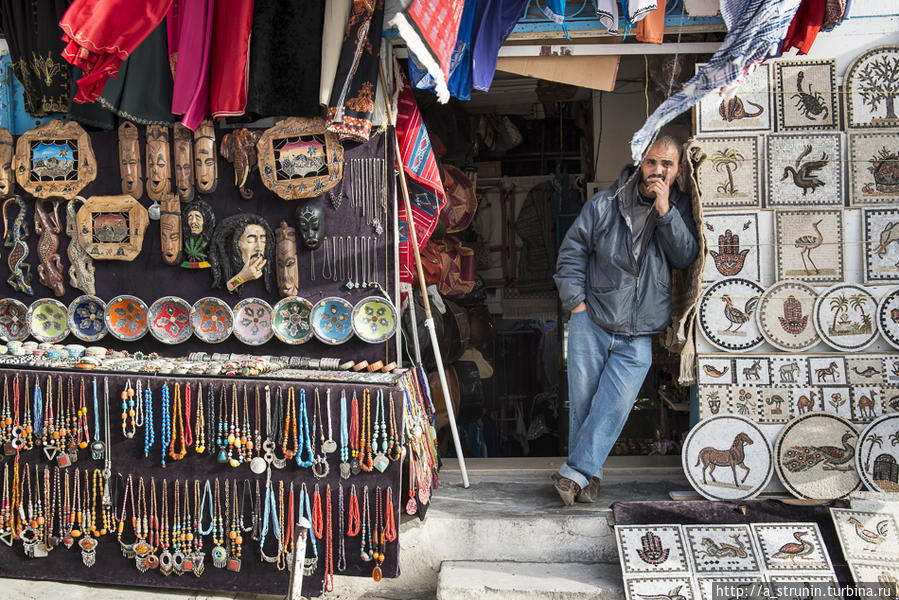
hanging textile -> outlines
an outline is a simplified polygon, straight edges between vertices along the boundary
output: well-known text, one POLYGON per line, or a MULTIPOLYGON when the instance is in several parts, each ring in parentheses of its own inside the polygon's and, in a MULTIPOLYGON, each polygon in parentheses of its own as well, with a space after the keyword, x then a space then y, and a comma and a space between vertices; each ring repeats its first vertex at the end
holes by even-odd
POLYGON ((58 24, 64 33, 63 40, 66 44, 61 54, 65 60, 83 70, 84 74, 78 81, 78 91, 74 99, 78 103, 92 102, 101 94, 108 79, 116 76, 121 64, 160 23, 169 9, 172 0, 145 0, 139 3, 132 0, 74 0, 58 24))
POLYGON ((24 90, 24 108, 33 117, 44 117, 51 113, 65 111, 68 105, 70 89, 70 73, 67 63, 59 57, 64 45, 59 36, 57 24, 69 5, 65 0, 3 0, 0 4, 3 32, 7 40, 14 73, 24 90))
POLYGON ((400 0, 400 9, 390 20, 388 25, 398 29, 400 36, 404 39, 409 50, 424 67, 434 80, 436 94, 439 102, 446 103, 449 99, 448 81, 464 6, 464 0, 400 0))
POLYGON ((803 0, 791 23, 784 40, 781 52, 786 52, 792 48, 796 48, 799 55, 806 55, 810 49, 824 21, 826 8, 826 0, 803 0))
POLYGON ((545 6, 543 8, 543 12, 547 18, 561 26, 564 35, 566 39, 570 39, 565 21, 566 0, 546 0, 545 6))
POLYGON ((596 13, 602 25, 607 28, 609 33, 617 33, 619 20, 618 0, 596 0, 596 13))
POLYGON ((321 64, 319 102, 321 106, 327 107, 331 96, 341 51, 342 43, 342 35, 346 27, 352 5, 352 0, 326 0, 322 41, 322 55, 321 64))
POLYGON ((328 130, 338 134, 343 139, 350 139, 364 142, 370 138, 378 79, 379 57, 384 11, 383 0, 354 0, 350 16, 344 33, 343 44, 328 110, 328 130))
POLYGON ((770 54, 776 53, 792 18, 796 12, 800 0, 721 0, 722 15, 729 30, 720 48, 700 71, 677 92, 665 100, 650 116, 639 131, 634 134, 631 143, 632 157, 635 163, 639 163, 655 133, 672 119, 697 103, 707 94, 723 88, 724 94, 733 93, 741 78, 749 73, 770 54))
MULTIPOLYGON (((448 80, 448 88, 450 95, 460 100, 469 100, 471 96, 472 82, 472 65, 471 50, 474 19, 477 10, 478 0, 466 0, 460 22, 455 48, 452 55, 448 80)), ((436 81, 413 53, 409 52, 408 64, 409 76, 414 86, 419 89, 436 89, 436 81)))
POLYGON ((253 19, 254 0, 232 0, 226 4, 217 1, 214 13, 210 90, 210 110, 213 117, 218 118, 243 115, 246 109, 247 103, 249 72, 249 53, 253 19))
POLYGON ((659 0, 657 8, 647 14, 637 25, 636 39, 642 42, 662 44, 663 41, 665 22, 666 0, 659 0))
POLYGON ((658 4, 656 0, 628 0, 627 5, 628 15, 631 25, 636 24, 641 21, 657 8, 658 4))
POLYGON ((194 131, 209 114, 210 74, 210 64, 215 1, 211 0, 194 0, 190 2, 178 2, 173 4, 167 17, 167 25, 168 49, 174 80, 171 104, 171 112, 183 116, 182 124, 194 131))
POLYGON ((39 118, 31 116, 24 108, 24 89, 22 85, 14 75, 13 70, 12 60, 9 54, 3 54, 0 58, 0 77, 5 84, 0 86, 0 127, 8 129, 12 135, 17 136, 22 134, 40 124, 45 123, 55 118, 60 118, 61 115, 53 114, 39 118))
POLYGON ((488 91, 492 82, 496 69, 497 58, 500 48, 524 13, 529 0, 480 0, 477 7, 474 42, 472 53, 473 77, 473 87, 478 90, 488 91))

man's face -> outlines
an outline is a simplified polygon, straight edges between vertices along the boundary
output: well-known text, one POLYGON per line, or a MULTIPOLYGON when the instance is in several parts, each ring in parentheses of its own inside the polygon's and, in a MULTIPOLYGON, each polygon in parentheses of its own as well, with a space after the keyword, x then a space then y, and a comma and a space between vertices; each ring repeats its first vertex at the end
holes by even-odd
POLYGON ((198 211, 194 210, 188 213, 187 218, 187 223, 189 231, 194 235, 199 235, 203 232, 204 220, 202 213, 198 211))
POLYGON ((280 295, 284 297, 296 295, 298 291, 298 278, 299 280, 297 261, 296 230, 282 222, 276 233, 277 241, 276 253, 277 277, 280 295))
POLYGON ((168 192, 169 174, 168 147, 167 140, 154 139, 149 141, 147 145, 148 179, 148 191, 158 195, 168 192))
POLYGON ((641 173, 640 192, 651 198, 655 198, 655 192, 647 190, 647 186, 656 180, 661 180, 670 188, 678 174, 679 154, 677 149, 667 144, 661 143, 656 143, 652 145, 641 163, 641 173))
POLYGON ((5 197, 11 194, 13 190, 13 179, 12 166, 13 148, 11 143, 2 142, 0 145, 0 197, 5 197))
POLYGON ((260 225, 252 224, 248 224, 238 239, 238 248, 244 264, 247 264, 251 258, 257 256, 264 257, 266 238, 266 232, 260 225))
POLYGON ((213 138, 205 137, 197 138, 195 145, 195 156, 194 160, 196 177, 198 188, 205 193, 211 192, 214 188, 217 175, 217 169, 214 142, 213 138))

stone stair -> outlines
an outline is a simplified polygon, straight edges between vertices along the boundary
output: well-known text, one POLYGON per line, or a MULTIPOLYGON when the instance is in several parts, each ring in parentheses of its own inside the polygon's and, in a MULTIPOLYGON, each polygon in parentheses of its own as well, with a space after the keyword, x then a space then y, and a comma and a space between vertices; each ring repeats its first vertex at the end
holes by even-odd
POLYGON ((625 598, 618 564, 602 563, 552 563, 453 561, 445 561, 441 567, 436 595, 437 600, 618 600, 625 598))

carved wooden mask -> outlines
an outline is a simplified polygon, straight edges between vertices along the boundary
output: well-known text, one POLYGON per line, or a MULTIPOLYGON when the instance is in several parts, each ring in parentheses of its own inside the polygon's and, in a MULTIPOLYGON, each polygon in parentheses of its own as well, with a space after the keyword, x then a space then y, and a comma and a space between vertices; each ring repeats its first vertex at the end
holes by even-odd
POLYGON ((60 197, 66 199, 72 199, 89 183, 95 179, 97 172, 96 161, 87 132, 77 123, 72 121, 65 123, 58 120, 54 120, 32 129, 18 137, 13 163, 17 183, 29 194, 39 198, 60 197))
POLYGON ((8 130, 4 128, 0 128, 0 197, 6 197, 12 194, 14 190, 14 183, 12 167, 13 151, 13 140, 12 136, 8 130))
POLYGON ((147 168, 147 193, 150 199, 156 202, 161 202, 170 191, 170 166, 169 133, 168 127, 152 125, 147 128, 146 152, 147 168))
POLYGON ((201 199, 197 199, 192 202, 183 206, 182 213, 182 231, 184 259, 180 266, 192 269, 207 268, 211 265, 208 261, 209 246, 215 228, 216 220, 212 206, 207 202, 201 199))
POLYGON ((177 264, 182 248, 181 209, 181 203, 178 194, 167 194, 160 203, 160 238, 163 261, 169 265, 177 264))
POLYGON ((194 175, 192 155, 193 135, 190 129, 180 124, 175 124, 173 134, 173 165, 175 185, 178 196, 182 202, 189 202, 194 197, 194 175))
POLYGON ((215 133, 213 124, 211 120, 204 120, 194 133, 194 161, 197 190, 204 194, 210 194, 214 192, 217 186, 217 159, 215 143, 215 133))
POLYGON ((283 297, 296 295, 298 291, 299 278, 297 254, 296 229, 287 225, 286 221, 281 221, 280 226, 275 230, 276 246, 276 274, 279 294, 283 297))
POLYGON ((119 158, 122 187, 122 192, 139 200, 143 194, 142 168, 140 158, 140 153, 138 129, 133 123, 124 120, 118 129, 119 158))

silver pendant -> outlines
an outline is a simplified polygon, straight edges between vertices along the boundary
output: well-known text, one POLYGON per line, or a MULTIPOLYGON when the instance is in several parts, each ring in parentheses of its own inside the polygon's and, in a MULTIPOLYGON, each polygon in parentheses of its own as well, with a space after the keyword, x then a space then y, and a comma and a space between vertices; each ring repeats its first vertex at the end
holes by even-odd
POLYGON ((350 464, 347 462, 341 462, 339 465, 339 469, 340 475, 342 479, 347 479, 351 476, 350 464))
POLYGON ((200 577, 205 570, 205 553, 201 552, 194 553, 193 562, 193 566, 192 570, 196 577, 200 577))
POLYGON ((72 546, 74 542, 74 538, 70 535, 67 535, 67 536, 63 538, 62 542, 68 550, 72 546))
POLYGON ((158 561, 159 561, 159 570, 163 575, 167 576, 171 574, 173 569, 173 558, 171 554, 166 550, 160 554, 158 561))
POLYGON ((121 550, 124 558, 129 559, 133 559, 136 555, 133 544, 126 544, 120 542, 121 550))
POLYGON ((10 531, 5 531, 0 534, 0 541, 1 541, 8 546, 12 547, 12 535, 10 531))
POLYGON ((147 562, 145 557, 141 557, 135 556, 135 565, 138 570, 143 573, 147 571, 148 567, 147 562))
POLYGON ((304 576, 311 576, 314 572, 317 567, 317 557, 313 557, 311 558, 304 558, 304 563, 303 570, 304 576))
POLYGON ((286 466, 286 459, 275 457, 272 462, 272 466, 276 468, 277 469, 284 469, 286 466))
POLYGON ((265 459, 257 456, 253 458, 250 462, 250 468, 252 472, 256 474, 260 474, 264 473, 268 465, 265 459))
POLYGON ((53 461, 56 457, 59 450, 58 446, 52 445, 43 445, 43 451, 48 461, 53 461))
POLYGON ((384 454, 378 453, 375 457, 373 461, 373 466, 380 472, 384 472, 389 465, 390 461, 384 454))
POLYGON ((226 565, 228 557, 228 552, 224 547, 220 546, 215 546, 212 550, 211 554, 213 562, 213 566, 217 568, 224 568, 226 565))
POLYGON ((321 456, 316 458, 311 467, 312 474, 318 479, 321 479, 327 476, 329 472, 329 465, 327 461, 324 456, 321 456))
POLYGON ((102 441, 98 440, 90 445, 91 454, 93 460, 103 460, 105 455, 105 445, 102 441))
POLYGON ((350 467, 352 475, 358 475, 361 471, 361 469, 358 457, 352 459, 350 467))
POLYGON ((327 454, 332 453, 337 449, 337 445, 335 441, 331 439, 329 439, 322 443, 322 448, 323 452, 327 454))
POLYGON ((99 542, 90 536, 86 535, 80 540, 79 545, 81 547, 82 561, 86 567, 92 567, 96 561, 96 548, 99 542))
POLYGON ((234 572, 239 572, 241 567, 241 559, 236 557, 230 557, 227 561, 227 570, 234 572))
POLYGON ((180 575, 183 574, 183 566, 185 558, 184 554, 180 551, 176 551, 172 556, 172 564, 173 570, 176 575, 180 575))

